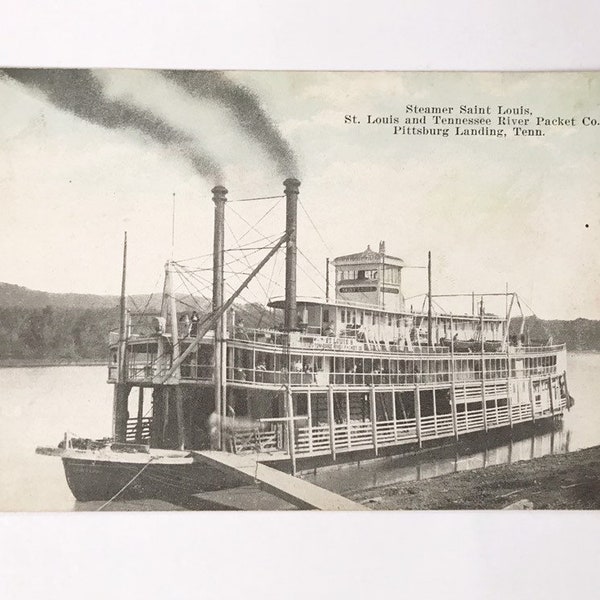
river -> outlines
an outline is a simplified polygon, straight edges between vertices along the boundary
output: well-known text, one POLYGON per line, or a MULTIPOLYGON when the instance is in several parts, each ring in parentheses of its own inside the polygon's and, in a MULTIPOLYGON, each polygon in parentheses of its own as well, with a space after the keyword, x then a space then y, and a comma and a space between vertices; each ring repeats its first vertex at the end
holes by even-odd
MULTIPOLYGON (((3 462, 0 471, 0 511, 70 511, 94 508, 90 505, 76 502, 68 489, 60 460, 34 454, 36 446, 54 446, 63 438, 65 430, 91 439, 111 435, 112 387, 105 383, 107 372, 104 366, 65 366, 60 367, 8 368, 0 369, 0 453, 3 462)), ((600 354, 571 353, 568 358, 568 371, 570 392, 577 403, 565 417, 559 430, 538 432, 525 438, 499 444, 477 452, 466 452, 453 456, 429 456, 378 460, 325 469, 305 477, 309 480, 334 491, 340 492, 435 476, 455 471, 527 459, 553 453, 572 451, 600 444, 600 409, 597 405, 600 387, 600 354)), ((170 507, 155 503, 122 503, 119 508, 140 509, 162 509, 170 507)))

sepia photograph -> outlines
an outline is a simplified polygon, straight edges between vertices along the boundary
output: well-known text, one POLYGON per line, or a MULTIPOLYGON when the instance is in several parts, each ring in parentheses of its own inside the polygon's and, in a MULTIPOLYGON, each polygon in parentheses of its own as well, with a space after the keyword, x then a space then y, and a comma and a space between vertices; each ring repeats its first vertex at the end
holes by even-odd
POLYGON ((344 511, 600 509, 600 410, 595 403, 600 385, 600 72, 381 72, 3 68, 0 73, 0 204, 3 214, 0 224, 0 446, 4 459, 0 477, 0 511, 344 511))

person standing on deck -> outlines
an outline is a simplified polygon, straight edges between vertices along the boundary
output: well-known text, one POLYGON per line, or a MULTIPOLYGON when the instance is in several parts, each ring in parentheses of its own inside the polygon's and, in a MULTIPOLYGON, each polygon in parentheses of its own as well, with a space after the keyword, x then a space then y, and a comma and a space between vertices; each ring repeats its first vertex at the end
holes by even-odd
POLYGON ((195 309, 192 313, 191 318, 190 331, 188 335, 193 336, 197 334, 198 325, 199 321, 199 317, 195 309))

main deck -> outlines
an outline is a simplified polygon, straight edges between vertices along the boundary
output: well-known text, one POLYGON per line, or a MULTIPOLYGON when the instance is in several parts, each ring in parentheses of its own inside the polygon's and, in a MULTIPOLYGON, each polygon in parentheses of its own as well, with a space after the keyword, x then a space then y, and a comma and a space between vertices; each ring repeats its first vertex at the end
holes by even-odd
MULTIPOLYGON (((296 332, 288 336, 273 330, 235 331, 225 342, 226 356, 224 385, 230 410, 225 435, 227 448, 237 453, 254 452, 270 455, 273 460, 294 460, 305 457, 326 457, 336 460, 355 452, 377 455, 386 450, 417 448, 432 440, 457 439, 461 436, 559 416, 570 406, 566 372, 566 351, 564 345, 544 346, 507 346, 503 352, 494 347, 487 351, 456 351, 453 346, 421 347, 410 350, 382 344, 375 348, 353 342, 296 332)), ((168 339, 160 342, 155 337, 131 338, 128 347, 127 384, 138 389, 143 403, 144 389, 153 389, 153 405, 168 387, 179 387, 185 405, 206 401, 211 405, 214 382, 213 340, 208 336, 182 365, 177 381, 163 381, 171 362, 159 360, 158 346, 168 347, 168 339)), ((160 444, 168 444, 166 437, 157 440, 155 414, 150 417, 128 419, 129 441, 145 442, 153 438, 160 444)), ((201 447, 203 442, 194 433, 193 414, 189 413, 190 423, 186 423, 186 443, 190 448, 201 447)), ((183 338, 179 343, 184 350, 193 341, 183 338)), ((109 380, 116 381, 112 364, 109 368, 109 380)), ((158 418, 164 420, 164 411, 158 418)))

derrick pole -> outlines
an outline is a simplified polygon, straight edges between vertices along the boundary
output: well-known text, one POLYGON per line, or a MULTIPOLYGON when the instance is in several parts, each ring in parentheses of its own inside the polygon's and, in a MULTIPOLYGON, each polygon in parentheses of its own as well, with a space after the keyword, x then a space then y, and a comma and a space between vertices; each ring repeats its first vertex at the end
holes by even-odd
POLYGON ((118 369, 117 382, 114 389, 113 410, 113 438, 118 442, 125 442, 126 436, 128 413, 128 400, 129 388, 127 382, 127 306, 126 292, 127 258, 127 232, 124 232, 122 272, 120 302, 120 319, 118 353, 118 369))

